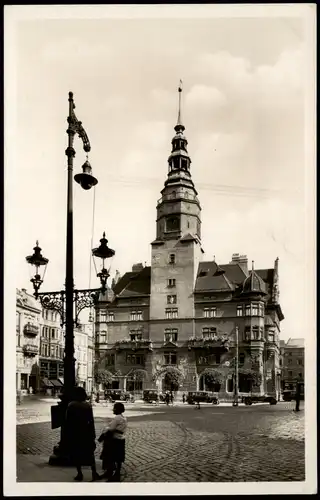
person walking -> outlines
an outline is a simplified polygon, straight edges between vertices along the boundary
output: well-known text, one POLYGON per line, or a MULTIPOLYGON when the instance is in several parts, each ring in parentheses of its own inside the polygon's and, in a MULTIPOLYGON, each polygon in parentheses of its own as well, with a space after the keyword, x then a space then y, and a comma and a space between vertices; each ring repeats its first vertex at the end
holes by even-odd
POLYGON ((173 404, 174 398, 173 393, 171 390, 170 395, 170 401, 173 406, 173 404))
POLYGON ((170 396, 168 390, 165 395, 165 401, 168 407, 170 400, 170 396))
POLYGON ((296 385, 296 389, 295 400, 296 402, 295 411, 300 411, 300 407, 301 393, 301 384, 299 380, 298 381, 296 385))
POLYGON ((81 467, 87 465, 91 466, 92 476, 92 482, 101 478, 96 470, 94 451, 96 447, 95 440, 95 430, 93 413, 91 405, 86 400, 88 399, 84 387, 75 387, 73 397, 67 408, 66 415, 66 438, 68 441, 68 447, 72 464, 76 466, 77 471, 77 475, 74 479, 77 481, 83 481, 83 475, 81 467))
POLYGON ((105 478, 111 482, 120 482, 120 475, 122 463, 125 463, 125 437, 127 426, 127 418, 122 414, 126 411, 123 403, 117 401, 114 405, 113 412, 115 416, 108 427, 106 427, 98 439, 99 442, 103 443, 103 448, 100 457, 102 460, 102 467, 104 471, 103 478, 105 478))
POLYGON ((184 392, 182 396, 183 403, 184 405, 186 398, 185 394, 184 392))

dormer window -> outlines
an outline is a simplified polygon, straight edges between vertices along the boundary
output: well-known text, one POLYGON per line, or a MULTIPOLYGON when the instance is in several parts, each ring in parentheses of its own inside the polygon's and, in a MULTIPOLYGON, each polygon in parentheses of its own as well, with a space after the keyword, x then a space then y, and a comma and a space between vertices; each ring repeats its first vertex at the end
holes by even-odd
POLYGON ((175 254, 170 254, 169 259, 169 263, 171 264, 175 264, 176 260, 175 259, 175 254))

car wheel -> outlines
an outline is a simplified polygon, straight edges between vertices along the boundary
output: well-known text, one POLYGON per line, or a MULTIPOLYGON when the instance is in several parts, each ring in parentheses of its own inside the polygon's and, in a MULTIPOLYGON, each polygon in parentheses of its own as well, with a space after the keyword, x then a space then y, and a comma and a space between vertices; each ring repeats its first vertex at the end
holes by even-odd
POLYGON ((215 405, 219 404, 219 401, 216 399, 212 401, 212 404, 215 405))
POLYGON ((277 404, 277 400, 273 398, 270 400, 270 405, 276 405, 277 404))
POLYGON ((250 398, 246 398, 245 401, 245 405, 252 405, 252 400, 250 398))

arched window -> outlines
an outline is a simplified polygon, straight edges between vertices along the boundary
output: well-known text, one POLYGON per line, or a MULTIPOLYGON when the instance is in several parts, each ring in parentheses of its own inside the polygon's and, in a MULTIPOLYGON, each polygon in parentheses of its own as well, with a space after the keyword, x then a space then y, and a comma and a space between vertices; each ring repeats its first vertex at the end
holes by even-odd
POLYGON ((172 198, 176 198, 176 191, 172 191, 172 198))

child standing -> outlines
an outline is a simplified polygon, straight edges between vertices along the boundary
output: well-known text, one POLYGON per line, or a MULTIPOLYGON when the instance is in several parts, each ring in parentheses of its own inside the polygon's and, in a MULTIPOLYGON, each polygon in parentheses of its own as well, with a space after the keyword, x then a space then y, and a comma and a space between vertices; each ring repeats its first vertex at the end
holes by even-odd
POLYGON ((120 482, 120 473, 122 464, 125 460, 125 437, 127 426, 127 419, 123 414, 125 410, 124 405, 120 402, 116 402, 114 405, 113 412, 115 416, 108 427, 105 428, 98 441, 103 443, 103 449, 100 457, 102 460, 102 467, 104 471, 103 477, 111 481, 120 482))

